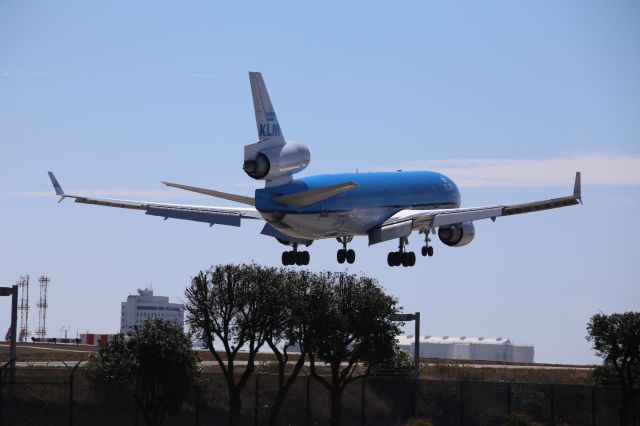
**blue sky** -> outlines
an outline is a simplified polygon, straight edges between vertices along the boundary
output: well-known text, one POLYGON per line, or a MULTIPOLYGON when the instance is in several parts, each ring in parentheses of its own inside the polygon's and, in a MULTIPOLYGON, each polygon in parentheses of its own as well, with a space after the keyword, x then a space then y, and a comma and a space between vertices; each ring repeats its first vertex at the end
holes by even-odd
MULTIPOLYGON (((424 334, 508 337, 518 343, 534 343, 537 362, 596 362, 584 335, 589 315, 639 309, 638 273, 640 193, 640 4, 632 1, 419 2, 346 4, 165 2, 20 1, 0 0, 0 281, 10 285, 23 274, 52 276, 47 328, 55 335, 63 324, 75 331, 111 332, 119 328, 119 303, 140 287, 153 286, 155 292, 181 301, 190 276, 215 263, 253 261, 278 266, 283 246, 260 234, 257 223, 236 229, 147 217, 139 212, 56 202, 45 171, 54 170, 66 191, 124 198, 221 205, 225 202, 162 187, 160 179, 250 195, 259 185, 241 171, 243 145, 257 141, 247 71, 262 71, 286 139, 308 144, 313 160, 303 175, 361 170, 441 169, 459 183, 465 206, 527 201, 569 194, 575 170, 583 170, 584 206, 478 223, 476 240, 465 248, 448 248, 436 241, 434 258, 419 258, 415 268, 388 268, 385 259, 394 242, 367 248, 365 238, 353 242, 359 258, 348 270, 376 277, 407 311, 422 311, 424 334)), ((318 241, 310 248, 313 270, 345 268, 335 262, 336 241, 318 241)), ((9 323, 9 300, 0 300, 0 330, 4 335, 9 323)), ((36 286, 32 285, 31 329, 37 327, 36 286)), ((419 251, 420 237, 414 235, 409 248, 419 251)))

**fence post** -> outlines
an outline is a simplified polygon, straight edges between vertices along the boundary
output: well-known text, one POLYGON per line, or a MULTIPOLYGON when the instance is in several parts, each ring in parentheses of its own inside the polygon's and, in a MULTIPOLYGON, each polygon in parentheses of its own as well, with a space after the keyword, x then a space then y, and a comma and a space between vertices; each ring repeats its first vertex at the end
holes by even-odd
MULTIPOLYGON (((69 412, 69 417, 68 415, 69 422, 69 426, 73 426, 73 411, 74 397, 73 399, 74 391, 75 373, 80 365, 80 361, 79 361, 70 369, 69 384, 69 396, 68 400, 69 408, 68 406, 69 412)), ((63 361, 63 362, 69 370, 69 366, 63 361)))
POLYGON ((195 389, 195 399, 196 397, 195 405, 195 426, 199 426, 199 419, 200 403, 199 386, 200 385, 196 384, 195 389))
POLYGON ((463 380, 461 381, 460 382, 460 395, 459 393, 460 401, 460 425, 463 426, 464 422, 464 380, 463 380))
POLYGON ((555 400, 554 396, 555 384, 551 384, 550 395, 550 414, 551 420, 550 425, 555 426, 555 400))
POLYGON ((12 358, 0 368, 0 425, 9 425, 12 420, 15 413, 15 394, 11 393, 16 389, 11 386, 15 386, 15 375, 12 376, 11 371, 11 367, 15 367, 16 358, 12 358), (10 370, 9 379, 9 393, 8 397, 9 403, 6 409, 4 406, 4 402, 2 398, 2 390, 5 379, 5 374, 4 373, 7 366, 10 370), (13 376, 14 383, 11 382, 13 376))
POLYGON ((416 418, 419 416, 417 414, 418 410, 418 394, 419 382, 419 378, 415 377, 413 381, 413 417, 416 418))
POLYGON ((258 426, 258 421, 259 393, 259 388, 260 374, 256 374, 255 382, 255 386, 254 407, 254 426, 258 426))
POLYGON ((507 417, 510 417, 511 413, 511 383, 509 382, 507 383, 506 396, 506 407, 507 417))
POLYGON ((361 396, 361 422, 362 426, 366 425, 365 424, 365 402, 366 398, 365 391, 365 385, 366 377, 365 375, 362 379, 361 396))
POLYGON ((596 426, 596 386, 592 384, 592 402, 591 406, 592 410, 592 426, 596 426))
POLYGON ((5 424, 4 419, 4 415, 3 406, 2 401, 3 403, 2 396, 2 392, 4 380, 4 368, 6 367, 6 363, 1 369, 0 367, 0 426, 2 426, 5 424))
POLYGON ((307 376, 306 387, 306 422, 307 426, 310 426, 310 378, 311 377, 307 376))

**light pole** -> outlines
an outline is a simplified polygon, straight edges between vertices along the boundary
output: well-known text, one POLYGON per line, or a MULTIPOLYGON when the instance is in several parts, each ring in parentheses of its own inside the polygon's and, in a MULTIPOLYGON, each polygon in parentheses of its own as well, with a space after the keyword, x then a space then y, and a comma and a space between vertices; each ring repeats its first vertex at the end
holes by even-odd
POLYGON ((420 312, 416 312, 413 314, 397 314, 391 315, 391 321, 400 321, 404 322, 409 321, 414 321, 415 327, 414 342, 414 372, 413 413, 414 417, 417 417, 418 411, 418 395, 420 371, 420 353, 419 349, 420 337, 420 312))
POLYGON ((14 404, 15 386, 16 347, 17 335, 17 316, 18 294, 18 285, 14 285, 11 287, 0 287, 0 296, 12 296, 11 307, 11 329, 10 352, 9 361, 10 365, 9 390, 9 403, 10 411, 14 404))
POLYGON ((416 312, 413 314, 397 314, 391 315, 391 321, 400 321, 404 322, 409 321, 414 321, 415 325, 414 344, 414 363, 415 369, 414 373, 416 379, 419 379, 420 373, 420 356, 419 347, 420 325, 420 312, 416 312))

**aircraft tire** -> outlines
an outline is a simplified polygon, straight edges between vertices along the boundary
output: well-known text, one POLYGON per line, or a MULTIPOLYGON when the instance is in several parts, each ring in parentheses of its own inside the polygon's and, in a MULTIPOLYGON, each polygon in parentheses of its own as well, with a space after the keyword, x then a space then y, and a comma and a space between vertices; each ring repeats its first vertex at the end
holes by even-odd
POLYGON ((304 265, 308 265, 310 261, 310 255, 308 251, 304 251, 301 253, 302 263, 304 265))
POLYGON ((407 259, 407 266, 409 266, 413 267, 415 264, 416 260, 416 256, 414 252, 407 252, 409 253, 405 253, 405 255, 407 259))
POLYGON ((350 249, 346 251, 346 260, 349 264, 353 264, 354 263, 356 258, 356 254, 354 250, 352 249, 350 249))
POLYGON ((393 267, 395 266, 394 252, 389 252, 387 258, 387 260, 388 266, 393 267))
POLYGON ((346 258, 346 251, 343 249, 339 249, 337 252, 337 259, 338 263, 342 264, 345 262, 346 258))
POLYGON ((421 251, 422 256, 427 256, 428 254, 428 247, 423 247, 422 246, 421 251))
POLYGON ((429 257, 433 256, 434 252, 434 251, 433 247, 430 246, 429 248, 428 246, 427 253, 429 257))
POLYGON ((290 257, 289 252, 286 252, 286 251, 282 253, 282 259, 281 257, 282 263, 282 265, 286 266, 290 265, 290 257))

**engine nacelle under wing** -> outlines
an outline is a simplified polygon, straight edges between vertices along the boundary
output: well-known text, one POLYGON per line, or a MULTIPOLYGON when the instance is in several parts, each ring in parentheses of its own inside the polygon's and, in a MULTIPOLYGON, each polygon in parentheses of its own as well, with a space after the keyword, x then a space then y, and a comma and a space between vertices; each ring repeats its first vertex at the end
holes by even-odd
POLYGON ((245 155, 243 167, 244 171, 252 178, 258 180, 273 180, 292 175, 305 169, 310 162, 310 152, 306 145, 294 142, 286 142, 284 145, 272 146, 259 142, 257 143, 245 146, 245 155))
POLYGON ((447 246, 455 247, 459 247, 467 245, 474 239, 475 233, 473 222, 464 222, 462 223, 439 227, 438 232, 439 239, 447 246))

